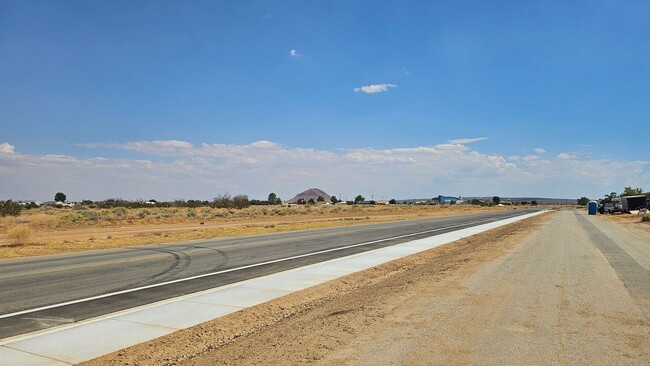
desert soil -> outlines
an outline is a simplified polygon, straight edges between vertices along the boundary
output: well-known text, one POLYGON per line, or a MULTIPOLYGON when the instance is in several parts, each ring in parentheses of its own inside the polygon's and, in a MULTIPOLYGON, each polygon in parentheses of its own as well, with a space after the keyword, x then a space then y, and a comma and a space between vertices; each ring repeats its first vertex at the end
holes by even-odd
MULTIPOLYGON (((567 210, 535 217, 342 278, 90 361, 86 365, 214 365, 294 364, 353 365, 424 364, 530 364, 545 365, 590 364, 597 365, 650 364, 650 294, 631 293, 605 257, 593 243, 574 212, 567 210)), ((647 236, 623 229, 616 224, 598 219, 593 223, 609 237, 625 233, 626 249, 643 266, 636 271, 643 277, 650 268, 650 242, 647 236)))

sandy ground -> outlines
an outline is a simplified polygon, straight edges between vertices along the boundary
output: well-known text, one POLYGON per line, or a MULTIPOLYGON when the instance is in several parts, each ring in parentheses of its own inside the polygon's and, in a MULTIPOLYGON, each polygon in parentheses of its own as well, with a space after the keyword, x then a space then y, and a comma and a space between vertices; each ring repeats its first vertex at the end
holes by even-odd
MULTIPOLYGON (((217 365, 297 364, 350 365, 428 364, 553 365, 582 364, 598 365, 650 364, 650 321, 641 308, 649 309, 650 301, 632 297, 605 258, 591 242, 571 210, 542 215, 320 285, 243 311, 90 361, 86 365, 217 365)), ((649 237, 631 234, 635 239, 630 244, 647 257, 650 253, 649 237)), ((607 221, 605 231, 608 235, 621 234, 621 227, 607 221)))
POLYGON ((650 235, 650 221, 642 222, 642 215, 637 213, 633 214, 621 214, 611 215, 613 214, 595 215, 600 219, 612 222, 624 227, 629 230, 641 234, 650 235))

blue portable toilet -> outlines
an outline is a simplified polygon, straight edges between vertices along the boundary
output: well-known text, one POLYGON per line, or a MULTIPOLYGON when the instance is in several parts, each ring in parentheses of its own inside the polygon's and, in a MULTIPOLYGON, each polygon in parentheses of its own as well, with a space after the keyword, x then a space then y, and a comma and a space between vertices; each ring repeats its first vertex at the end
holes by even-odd
POLYGON ((597 211, 598 203, 595 201, 590 201, 588 204, 588 214, 591 215, 596 215, 597 211))

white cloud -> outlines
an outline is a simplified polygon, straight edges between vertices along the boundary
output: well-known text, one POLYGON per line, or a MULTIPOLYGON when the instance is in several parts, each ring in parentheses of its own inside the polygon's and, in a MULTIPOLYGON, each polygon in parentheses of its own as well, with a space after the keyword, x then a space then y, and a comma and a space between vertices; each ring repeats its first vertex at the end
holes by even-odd
POLYGON ((535 148, 534 151, 535 153, 540 154, 546 153, 546 150, 542 148, 535 148))
POLYGON ((290 55, 290 56, 295 57, 297 57, 299 55, 297 51, 298 50, 292 49, 289 51, 290 55))
POLYGON ((522 160, 528 162, 536 160, 539 160, 539 157, 535 155, 527 155, 522 158, 522 160))
POLYGON ((352 89, 356 92, 360 92, 360 91, 368 94, 388 91, 389 88, 394 88, 398 86, 395 84, 373 84, 375 85, 370 85, 359 87, 352 89))
POLYGON ((475 142, 487 140, 489 138, 485 137, 481 137, 477 138, 465 138, 448 140, 449 143, 456 144, 467 144, 475 142))
POLYGON ((1 144, 0 145, 0 153, 5 154, 13 154, 15 151, 15 146, 11 145, 8 143, 3 143, 1 144))
POLYGON ((557 155, 556 158, 561 159, 572 159, 576 158, 576 155, 564 153, 561 153, 557 155))
POLYGON ((123 144, 84 144, 88 146, 128 150, 144 156, 133 159, 115 159, 107 156, 88 158, 65 155, 32 155, 19 153, 8 143, 0 144, 0 184, 3 188, 0 199, 51 199, 52 192, 63 191, 72 199, 103 199, 111 197, 172 199, 179 198, 208 199, 225 192, 249 194, 253 198, 264 198, 272 190, 285 199, 309 187, 317 186, 332 194, 345 193, 349 198, 359 194, 399 198, 426 197, 444 194, 522 196, 530 195, 569 198, 583 196, 600 196, 602 192, 616 191, 627 185, 650 188, 649 163, 640 161, 589 160, 564 153, 551 160, 545 160, 536 155, 503 157, 497 154, 486 154, 459 143, 446 143, 427 146, 403 147, 386 149, 360 148, 341 150, 298 148, 263 140, 245 144, 193 144, 184 141, 163 140, 130 142, 123 144))

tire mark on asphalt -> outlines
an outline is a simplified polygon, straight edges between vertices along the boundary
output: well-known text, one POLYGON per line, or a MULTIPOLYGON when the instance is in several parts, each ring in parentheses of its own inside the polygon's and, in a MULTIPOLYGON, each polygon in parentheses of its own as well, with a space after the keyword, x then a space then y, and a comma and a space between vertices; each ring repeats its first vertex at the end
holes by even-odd
POLYGON ((144 278, 137 282, 133 282, 111 291, 119 291, 136 287, 147 285, 163 279, 167 279, 183 271, 189 267, 191 263, 191 256, 182 251, 169 249, 155 248, 133 248, 130 250, 141 251, 153 251, 171 255, 173 258, 173 263, 161 271, 148 277, 144 278))
POLYGON ((606 258, 634 300, 641 309, 648 319, 650 319, 650 271, 641 265, 610 238, 582 215, 574 212, 578 220, 591 239, 594 245, 606 258))
POLYGON ((221 269, 222 268, 227 264, 229 263, 230 259, 229 255, 224 251, 216 248, 213 248, 195 245, 189 245, 184 247, 199 249, 207 250, 216 252, 218 255, 218 259, 221 258, 222 260, 221 262, 217 261, 217 264, 212 267, 207 271, 210 272, 221 269))

